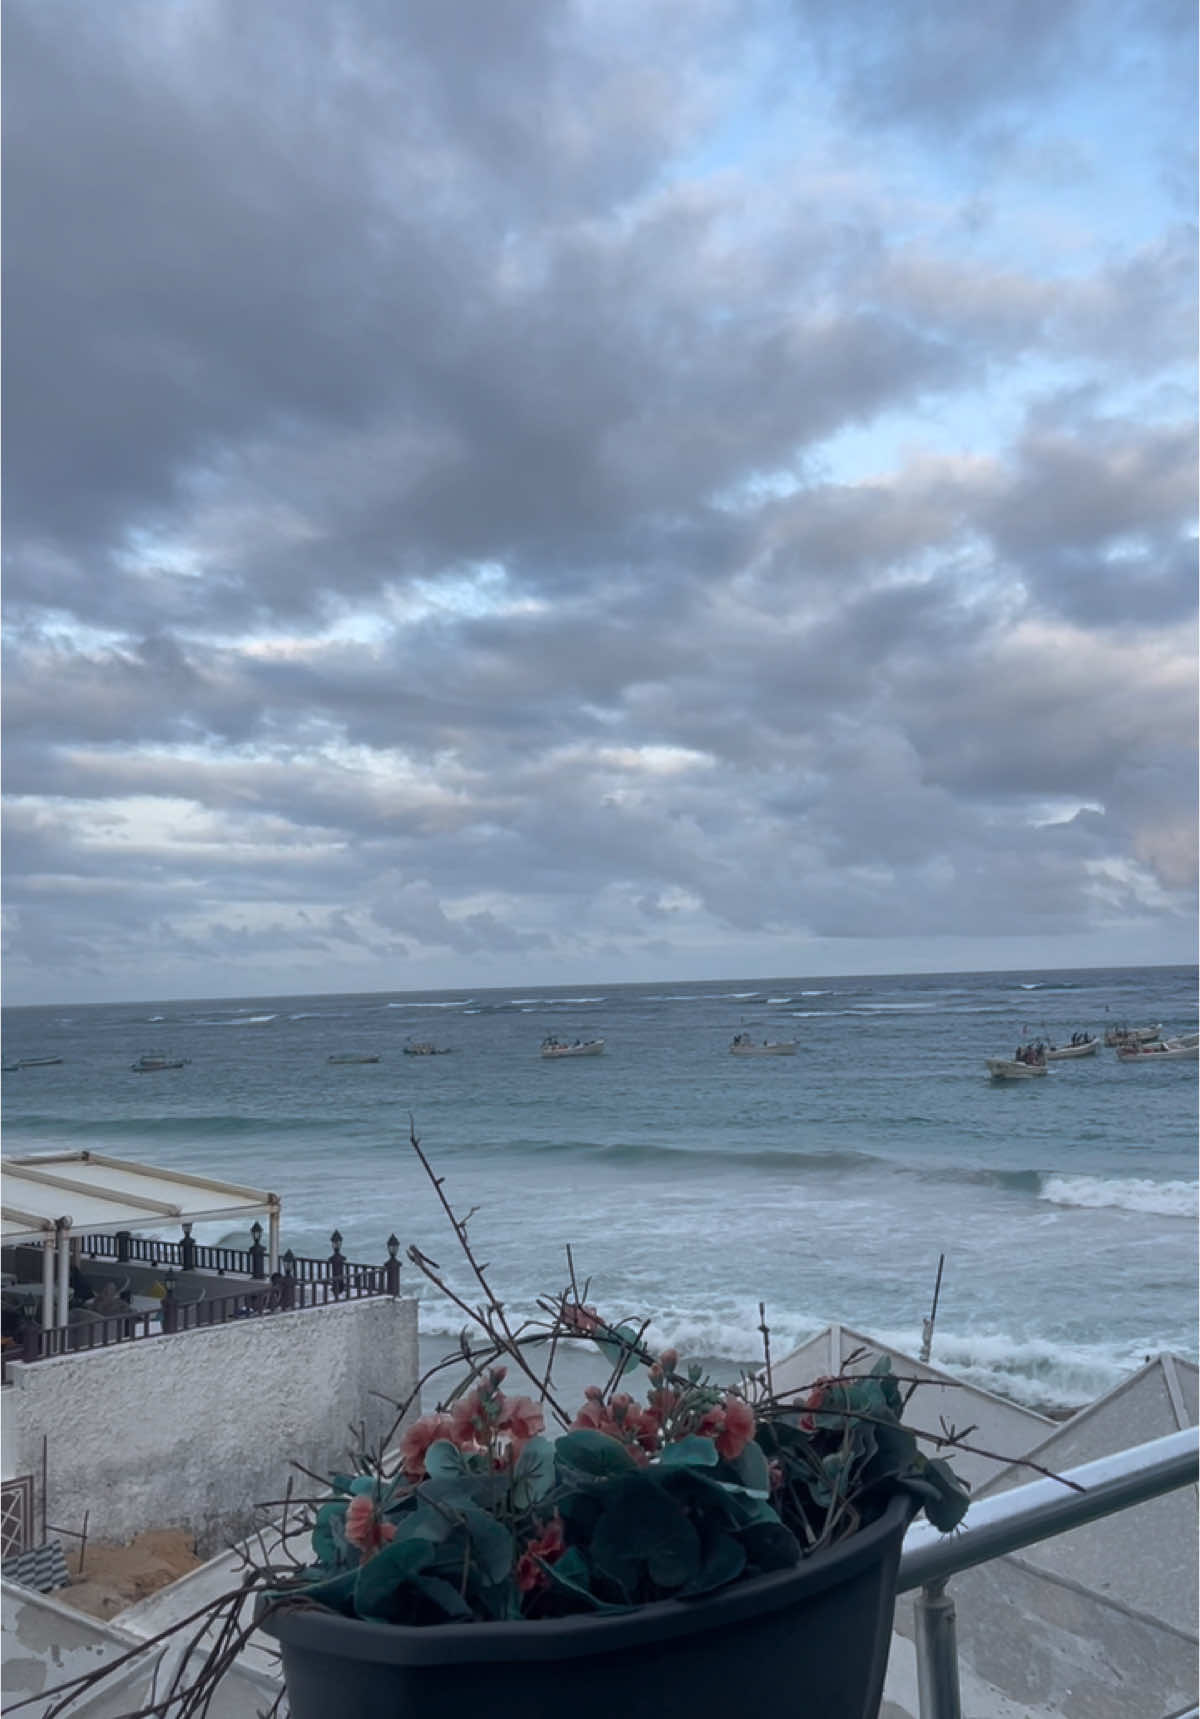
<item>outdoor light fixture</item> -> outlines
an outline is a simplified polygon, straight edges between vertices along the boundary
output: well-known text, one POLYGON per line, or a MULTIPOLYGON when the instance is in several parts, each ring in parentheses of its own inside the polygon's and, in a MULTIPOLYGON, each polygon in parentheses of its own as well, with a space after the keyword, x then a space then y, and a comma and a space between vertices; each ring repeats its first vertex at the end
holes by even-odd
POLYGON ((389 1256, 393 1261, 397 1257, 399 1245, 399 1240, 393 1232, 387 1240, 386 1246, 389 1256))
POLYGON ((330 1238, 333 1248, 335 1252, 340 1251, 343 1238, 340 1232, 335 1229, 330 1238))
POLYGON ((250 1227, 250 1233, 254 1247, 260 1246, 262 1240, 263 1230, 261 1223, 256 1220, 250 1227))

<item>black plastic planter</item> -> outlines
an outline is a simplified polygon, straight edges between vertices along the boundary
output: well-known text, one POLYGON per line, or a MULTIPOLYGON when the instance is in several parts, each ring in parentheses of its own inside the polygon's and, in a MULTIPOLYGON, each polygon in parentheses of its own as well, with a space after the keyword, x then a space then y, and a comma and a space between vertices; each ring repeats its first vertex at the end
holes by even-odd
POLYGON ((691 1719, 731 1719, 770 1714, 782 1719, 875 1719, 880 1702, 893 1619, 897 1566, 912 1501, 899 1495, 878 1522, 790 1570, 746 1580, 697 1601, 665 1601, 620 1614, 506 1623, 458 1623, 418 1628, 355 1620, 313 1607, 289 1606, 267 1616, 260 1627, 280 1640, 292 1719, 454 1719, 475 1713, 490 1719, 664 1719, 681 1712, 691 1719))

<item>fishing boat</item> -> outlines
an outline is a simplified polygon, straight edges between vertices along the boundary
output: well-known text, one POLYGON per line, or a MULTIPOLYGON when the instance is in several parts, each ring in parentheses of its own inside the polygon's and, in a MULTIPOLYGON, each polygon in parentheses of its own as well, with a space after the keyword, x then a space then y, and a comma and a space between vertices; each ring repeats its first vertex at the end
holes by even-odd
POLYGON ((433 1056, 450 1053, 450 1047, 437 1047, 432 1041, 410 1041, 403 1046, 404 1054, 410 1056, 433 1056))
POLYGON ((1046 1075, 1048 1071, 1046 1047, 1040 1043, 1019 1046, 1014 1058, 987 1058, 986 1064, 990 1077, 994 1080, 1022 1080, 1046 1075))
POLYGON ((1161 1023, 1156 1025, 1131 1028, 1122 1023, 1107 1029, 1104 1036, 1104 1042, 1107 1047, 1114 1048, 1126 1045, 1151 1042, 1157 1040, 1161 1033, 1161 1023))
POLYGON ((381 1057, 377 1054, 367 1053, 335 1053, 328 1056, 327 1061, 331 1064, 342 1065, 378 1063, 381 1057))
POLYGON ((46 1066, 53 1066, 61 1064, 63 1060, 61 1056, 51 1056, 47 1057, 21 1058, 16 1064, 8 1066, 22 1069, 46 1066))
POLYGON ((582 1041, 578 1039, 572 1042, 559 1040, 555 1035, 547 1035, 542 1042, 540 1053, 543 1058, 553 1059, 599 1055, 605 1049, 605 1040, 601 1038, 582 1041))
POLYGON ((1060 1046, 1048 1043, 1045 1048, 1045 1054, 1048 1061, 1075 1059, 1095 1055, 1100 1047, 1099 1039, 1091 1035, 1084 1034, 1078 1036, 1070 1043, 1060 1046))
POLYGON ((795 1041, 769 1041, 765 1040, 760 1043, 755 1042, 749 1033, 741 1032, 735 1035, 730 1045, 731 1054, 746 1056, 755 1055, 793 1055, 795 1050, 795 1041))
POLYGON ((1140 1064, 1164 1062, 1168 1060, 1200 1060, 1200 1042, 1188 1043, 1155 1043, 1136 1045, 1120 1045, 1116 1047, 1116 1057, 1123 1062, 1140 1064))
POLYGON ((1187 1034, 1170 1037, 1165 1042, 1169 1049, 1195 1047, 1200 1045, 1200 1032, 1193 1032, 1187 1034))
POLYGON ((133 1072, 154 1072, 179 1069, 187 1065, 190 1059, 182 1058, 172 1058, 160 1053, 145 1053, 129 1066, 133 1072))

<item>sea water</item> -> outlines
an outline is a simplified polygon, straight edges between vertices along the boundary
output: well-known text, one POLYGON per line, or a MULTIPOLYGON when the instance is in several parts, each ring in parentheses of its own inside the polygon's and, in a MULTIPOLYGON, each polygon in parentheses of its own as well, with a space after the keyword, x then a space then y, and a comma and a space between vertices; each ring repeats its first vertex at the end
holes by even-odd
MULTIPOLYGON (((325 1258, 336 1226, 348 1259, 382 1262, 389 1233, 429 1254, 470 1306, 481 1294, 409 1139, 414 1127, 511 1320, 531 1318, 567 1281, 567 1245, 592 1302, 611 1320, 649 1318, 649 1338, 732 1369, 761 1359, 760 1302, 776 1358, 833 1320, 914 1352, 942 1253, 946 1260, 932 1358, 961 1377, 1039 1406, 1090 1401, 1159 1349, 1196 1356, 1197 1063, 1127 1066, 1108 1049, 1020 1084, 989 1081, 984 1058, 1011 1053, 1019 1039, 1162 1022, 1165 1033, 1196 1028, 1196 969, 1180 967, 1040 973, 983 973, 265 998, 4 1010, 4 1062, 59 1055, 62 1063, 4 1073, 5 1146, 9 1154, 87 1148, 269 1189, 282 1197, 284 1246, 325 1258), (538 1054, 544 1034, 606 1040, 603 1056, 549 1061, 538 1054), (728 1047, 735 1032, 796 1042, 794 1056, 734 1058, 728 1047), (182 1069, 138 1074, 130 1064, 145 1052, 189 1060, 182 1069), (409 1057, 404 1044, 422 1039, 450 1054, 409 1057), (354 1052, 379 1062, 330 1063, 354 1052)), ((402 1282, 422 1299, 422 1332, 450 1341, 465 1320, 406 1262, 402 1282)), ((197 1239, 223 1239, 219 1223, 197 1239)))

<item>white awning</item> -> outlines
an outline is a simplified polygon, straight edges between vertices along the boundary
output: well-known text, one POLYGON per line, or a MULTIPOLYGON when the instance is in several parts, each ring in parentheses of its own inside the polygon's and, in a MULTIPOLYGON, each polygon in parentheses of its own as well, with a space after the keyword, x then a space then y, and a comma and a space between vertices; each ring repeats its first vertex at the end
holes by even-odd
POLYGON ((174 1170, 138 1164, 86 1150, 5 1159, 0 1187, 0 1233, 5 1244, 43 1238, 61 1222, 76 1234, 172 1230, 183 1223, 248 1219, 264 1213, 278 1218, 280 1200, 273 1193, 174 1170))

